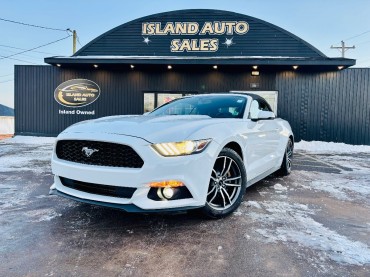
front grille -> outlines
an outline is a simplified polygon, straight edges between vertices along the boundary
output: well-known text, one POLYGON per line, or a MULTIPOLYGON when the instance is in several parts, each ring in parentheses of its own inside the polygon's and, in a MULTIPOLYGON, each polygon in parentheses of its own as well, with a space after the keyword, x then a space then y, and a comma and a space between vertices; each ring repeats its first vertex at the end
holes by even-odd
POLYGON ((129 146, 121 144, 112 143, 95 141, 77 140, 62 140, 57 142, 56 150, 56 154, 59 159, 61 159, 73 162, 91 165, 106 166, 116 167, 139 168, 143 166, 144 162, 138 154, 129 146), (90 156, 85 155, 87 151, 94 151, 90 156))
POLYGON ((88 193, 107 196, 121 198, 131 198, 134 193, 136 190, 136 188, 121 187, 115 186, 104 185, 92 183, 83 182, 62 177, 59 177, 63 185, 72 189, 88 193))

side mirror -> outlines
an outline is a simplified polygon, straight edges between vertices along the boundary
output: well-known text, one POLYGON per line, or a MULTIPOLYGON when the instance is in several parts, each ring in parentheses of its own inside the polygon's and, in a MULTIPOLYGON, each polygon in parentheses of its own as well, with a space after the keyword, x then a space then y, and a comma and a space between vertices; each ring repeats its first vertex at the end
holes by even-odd
POLYGON ((260 111, 258 114, 258 118, 257 118, 258 120, 263 119, 271 119, 275 118, 275 114, 273 112, 269 111, 260 111))

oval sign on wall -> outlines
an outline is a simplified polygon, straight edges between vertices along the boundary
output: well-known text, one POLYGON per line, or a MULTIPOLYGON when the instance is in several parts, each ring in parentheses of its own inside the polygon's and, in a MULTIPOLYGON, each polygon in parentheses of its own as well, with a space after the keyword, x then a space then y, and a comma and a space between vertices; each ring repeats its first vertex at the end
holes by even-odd
POLYGON ((68 107, 80 107, 88 105, 92 103, 97 100, 100 95, 100 89, 98 85, 94 82, 90 80, 84 79, 73 79, 62 83, 55 89, 54 93, 54 97, 57 102, 62 105, 68 107))

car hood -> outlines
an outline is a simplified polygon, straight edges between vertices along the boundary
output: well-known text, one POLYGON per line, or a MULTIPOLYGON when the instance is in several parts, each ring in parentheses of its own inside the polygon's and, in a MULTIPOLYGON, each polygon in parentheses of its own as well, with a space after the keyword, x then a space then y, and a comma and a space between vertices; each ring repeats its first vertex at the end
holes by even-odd
MULTIPOLYGON (((115 116, 105 117, 98 119, 85 121, 77 123, 67 128, 62 134, 71 133, 84 133, 88 134, 99 133, 106 133, 138 137, 143 139, 151 143, 155 143, 169 141, 181 141, 186 139, 193 133, 206 126, 214 124, 219 124, 225 121, 225 119, 216 119, 203 115, 182 115, 160 116, 141 115, 137 116, 115 116)), ((200 140, 204 138, 196 138, 200 140)))

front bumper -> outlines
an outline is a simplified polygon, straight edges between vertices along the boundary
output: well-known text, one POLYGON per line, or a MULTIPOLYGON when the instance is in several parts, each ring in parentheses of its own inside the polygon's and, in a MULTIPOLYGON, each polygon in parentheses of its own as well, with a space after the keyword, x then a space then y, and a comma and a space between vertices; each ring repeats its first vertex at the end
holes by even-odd
POLYGON ((102 206, 117 209, 123 210, 127 212, 136 213, 146 213, 167 212, 175 212, 187 210, 194 209, 202 207, 203 206, 196 207, 198 206, 182 207, 178 208, 158 209, 142 209, 138 207, 133 204, 119 204, 103 202, 86 199, 79 198, 68 194, 63 193, 55 189, 51 189, 49 193, 51 195, 56 195, 69 199, 84 203, 102 206))
POLYGON ((68 140, 85 140, 87 137, 92 140, 124 144, 132 147, 144 160, 144 164, 142 168, 122 168, 81 164, 58 159, 54 150, 52 158, 52 170, 55 175, 54 182, 51 188, 51 193, 84 202, 123 209, 129 211, 150 211, 181 210, 200 207, 205 205, 207 190, 212 169, 219 150, 219 145, 215 142, 211 142, 205 151, 201 153, 192 155, 176 157, 162 157, 152 149, 147 141, 139 138, 121 135, 93 133, 89 134, 73 133, 62 133, 56 140, 70 139, 68 140), (150 189, 147 183, 163 181, 166 180, 177 180, 183 182, 193 197, 179 200, 156 201, 148 198, 148 193, 150 189), (59 177, 62 177, 83 182, 105 185, 123 187, 137 188, 131 198, 123 198, 107 196, 80 191, 64 186, 59 177))

